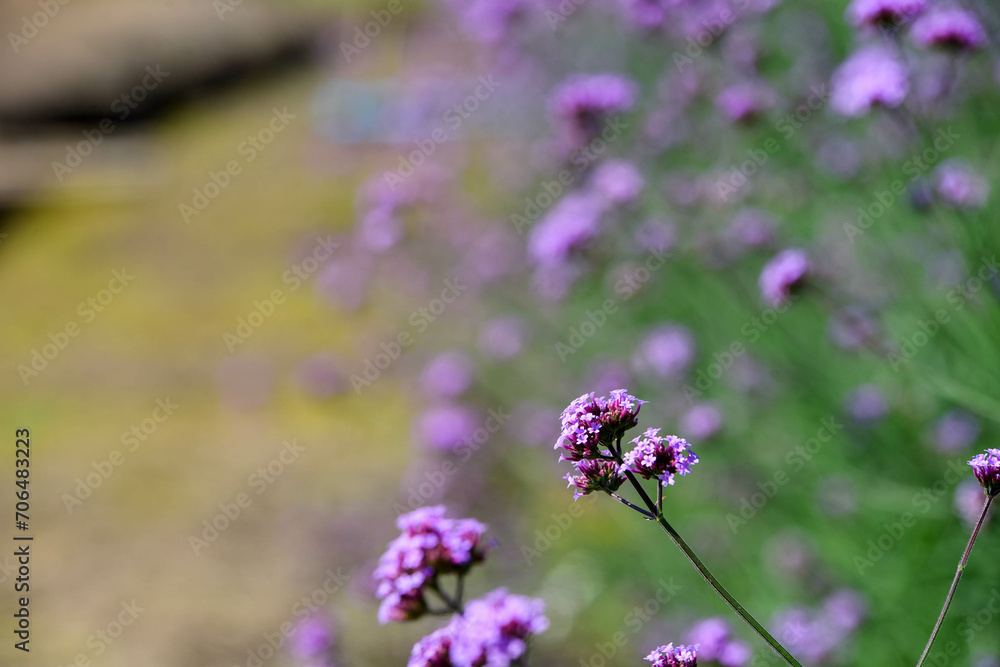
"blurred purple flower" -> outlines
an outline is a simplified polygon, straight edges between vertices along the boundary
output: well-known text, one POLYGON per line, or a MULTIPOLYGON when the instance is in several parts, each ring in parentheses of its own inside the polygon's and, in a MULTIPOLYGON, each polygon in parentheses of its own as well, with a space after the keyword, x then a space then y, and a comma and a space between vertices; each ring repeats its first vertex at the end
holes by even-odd
POLYGON ((415 428, 418 439, 423 443, 435 449, 442 450, 453 450, 467 440, 475 431, 480 424, 480 419, 476 410, 467 406, 452 404, 430 407, 417 418, 415 428))
POLYGON ((857 27, 868 26, 890 28, 898 26, 910 20, 923 11, 926 6, 926 0, 852 0, 846 11, 850 23, 857 27))
POLYGON ((617 74, 597 74, 593 75, 574 75, 567 79, 555 89, 549 101, 549 108, 555 120, 559 136, 566 149, 570 150, 583 146, 598 135, 609 116, 629 110, 634 105, 637 94, 637 84, 617 74))
POLYGON ((751 649, 746 643, 732 638, 730 626, 723 618, 714 617, 700 621, 689 630, 684 637, 687 643, 697 646, 699 660, 710 662, 714 661, 726 667, 742 667, 749 662, 751 655, 751 649))
POLYGON ((376 596, 381 602, 378 614, 380 623, 408 621, 417 618, 425 612, 424 586, 443 574, 464 574, 475 564, 484 560, 486 547, 483 540, 486 527, 474 519, 446 519, 444 505, 420 508, 397 518, 396 526, 403 532, 388 546, 372 576, 377 585, 376 596))
POLYGON ((883 418, 888 412, 889 406, 884 394, 878 386, 871 384, 864 384, 851 391, 847 398, 847 410, 856 421, 863 422, 874 422, 883 418))
POLYGON ((329 618, 320 614, 313 614, 297 624, 289 638, 289 647, 293 657, 311 667, 333 667, 331 653, 336 637, 333 625, 329 618))
POLYGON ((478 341, 479 349, 488 356, 497 360, 505 360, 517 356, 523 348, 525 335, 523 321, 516 317, 501 317, 488 321, 479 332, 478 341))
POLYGON ((970 527, 976 524, 981 513, 984 501, 983 490, 977 479, 964 479, 956 488, 953 503, 954 512, 970 527))
POLYGON ((794 291, 804 283, 810 270, 810 264, 807 254, 801 249, 792 248, 780 252, 765 265, 759 277, 759 287, 762 295, 767 302, 776 307, 786 303, 794 291))
POLYGON ((676 242, 677 234, 676 226, 667 221, 653 218, 643 222, 635 233, 635 241, 642 250, 649 252, 665 252, 671 249, 676 242))
POLYGON ((899 106, 904 100, 909 90, 908 73, 905 66, 892 51, 882 46, 868 46, 854 53, 834 72, 831 83, 832 89, 830 103, 834 110, 846 116, 858 117, 866 114, 876 104, 891 108, 899 106))
POLYGON ((668 5, 675 4, 668 0, 620 0, 625 17, 631 24, 640 29, 649 30, 656 28, 662 25, 666 16, 668 5))
POLYGON ((515 23, 526 15, 529 5, 528 0, 448 0, 447 4, 458 17, 463 29, 481 43, 492 46, 499 45, 509 38, 511 30, 515 23))
POLYGON ((472 362, 464 352, 455 350, 441 353, 424 366, 419 378, 419 383, 422 390, 427 393, 441 397, 455 397, 460 396, 468 390, 472 384, 474 379, 472 362))
POLYGON ((355 238, 358 245, 368 251, 378 253, 388 250, 397 244, 403 237, 403 223, 392 209, 384 207, 378 207, 364 213, 358 221, 355 232, 355 238))
POLYGON ((940 417, 932 426, 932 433, 933 441, 937 449, 945 453, 953 453, 967 448, 973 445, 977 440, 981 430, 981 426, 978 419, 968 412, 961 410, 951 410, 940 417))
POLYGON ((366 300, 369 275, 369 264, 361 258, 350 257, 341 259, 334 259, 327 261, 316 281, 314 287, 317 294, 326 302, 345 311, 354 311, 361 307, 366 300))
POLYGON ((605 200, 597 195, 578 191, 569 194, 556 204, 554 208, 531 229, 528 240, 528 255, 536 264, 549 266, 561 264, 567 261, 573 252, 589 244, 596 237, 600 230, 600 221, 606 206, 605 200))
POLYGON ((934 173, 935 191, 942 201, 949 206, 962 209, 977 209, 984 206, 988 197, 989 187, 986 181, 961 160, 951 159, 938 166, 934 173))
POLYGON ((549 622, 544 613, 544 604, 542 600, 508 593, 504 588, 492 591, 482 598, 470 601, 463 616, 454 616, 449 626, 452 637, 450 652, 451 663, 455 667, 508 667, 526 653, 528 639, 547 630, 549 622))
POLYGON ((714 436, 721 429, 723 421, 722 413, 714 403, 701 403, 693 406, 683 415, 680 421, 680 427, 682 431, 694 440, 706 440, 714 436))
POLYGON ((640 372, 650 371, 662 378, 671 378, 683 374, 694 359, 695 351, 694 338, 685 327, 678 325, 663 325, 656 328, 641 341, 633 358, 633 366, 640 372))
POLYGON ((832 626, 843 632, 850 632, 859 627, 866 615, 867 606, 861 595, 854 590, 846 589, 841 589, 828 596, 823 604, 822 611, 823 615, 832 626))
POLYGON ((745 123, 751 121, 762 112, 774 106, 776 100, 773 90, 761 83, 751 82, 741 82, 733 85, 723 90, 715 100, 717 108, 732 121, 745 123))
POLYGON ((856 592, 848 590, 840 590, 828 597, 820 609, 792 608, 779 613, 774 618, 771 625, 777 629, 778 640, 784 642, 787 648, 804 662, 819 663, 826 660, 851 637, 865 616, 865 603, 856 592))
POLYGON ((591 187, 600 195, 612 204, 623 205, 632 203, 641 195, 644 188, 645 182, 639 170, 630 162, 618 159, 613 159, 605 162, 596 168, 591 178, 591 187))
POLYGON ((691 467, 699 461, 698 457, 690 448, 690 444, 684 439, 674 435, 658 436, 659 429, 650 428, 642 435, 632 440, 633 449, 623 454, 621 472, 629 471, 639 475, 646 479, 658 479, 663 487, 675 484, 675 475, 684 476, 691 472, 691 467))
POLYGON ((772 215, 761 209, 750 207, 745 207, 737 211, 726 230, 727 239, 740 250, 765 247, 771 243, 777 226, 775 219, 772 215))
POLYGON ((330 353, 318 353, 302 361, 295 371, 296 381, 306 393, 316 398, 324 399, 342 392, 346 389, 347 381, 338 358, 330 353))
POLYGON ((658 647, 651 652, 645 659, 651 663, 652 667, 696 667, 698 655, 697 651, 699 647, 680 645, 675 647, 672 643, 667 645, 658 647))
POLYGON ((976 478, 985 491, 988 496, 995 497, 1000 491, 1000 449, 986 449, 984 453, 979 454, 973 457, 968 463, 973 468, 976 478))
POLYGON ((958 7, 938 6, 933 8, 917 20, 911 28, 910 36, 917 45, 925 48, 938 47, 959 51, 967 51, 980 48, 986 44, 986 33, 975 15, 958 7))

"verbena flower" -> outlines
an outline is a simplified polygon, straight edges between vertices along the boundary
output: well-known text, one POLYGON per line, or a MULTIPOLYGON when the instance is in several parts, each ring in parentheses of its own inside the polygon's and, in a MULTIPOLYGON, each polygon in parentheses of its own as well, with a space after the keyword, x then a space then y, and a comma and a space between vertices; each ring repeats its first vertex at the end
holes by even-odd
POLYGON ((834 72, 831 83, 832 89, 830 103, 833 109, 845 116, 857 117, 866 114, 874 105, 880 105, 890 108, 898 107, 904 100, 909 90, 908 70, 892 51, 882 46, 869 46, 856 52, 834 72))
POLYGON ((963 162, 955 159, 950 159, 938 166, 934 173, 934 182, 935 192, 943 203, 950 207, 962 209, 977 209, 985 205, 989 191, 989 186, 985 179, 963 162))
POLYGON ((549 104, 550 110, 556 121, 557 128, 567 148, 575 148, 583 145, 598 135, 608 116, 629 110, 635 103, 637 88, 634 82, 615 74, 573 75, 554 90, 549 104))
POLYGON ((697 663, 697 655, 698 645, 693 646, 679 645, 675 647, 672 643, 655 649, 644 659, 651 663, 653 667, 696 667, 697 663))
POLYGON ((906 21, 912 19, 924 10, 926 6, 926 0, 852 0, 846 11, 849 21, 856 26, 892 27, 900 25, 906 21))
POLYGON ((690 448, 690 444, 684 439, 674 435, 658 436, 659 429, 649 428, 643 435, 631 441, 635 448, 623 454, 623 463, 620 468, 620 472, 630 471, 647 479, 657 478, 663 486, 674 485, 676 475, 685 475, 691 472, 691 466, 699 461, 697 456, 690 448))
POLYGON ((683 374, 694 360, 696 347, 694 337, 685 326, 668 324, 655 327, 639 344, 631 362, 637 371, 644 372, 650 371, 657 376, 665 379, 674 378, 683 374))
POLYGON ((623 389, 611 391, 609 397, 595 397, 593 393, 586 394, 574 400, 561 414, 562 432, 555 445, 556 449, 563 448, 560 460, 577 461, 603 458, 601 447, 608 447, 620 433, 637 425, 637 416, 644 402, 629 394, 623 389))
POLYGON ((619 471, 619 467, 614 461, 594 460, 582 460, 575 464, 577 475, 570 473, 564 477, 569 483, 568 488, 575 487, 574 501, 594 491, 600 491, 613 492, 619 489, 626 479, 619 471))
POLYGON ((473 519, 446 519, 444 506, 423 507, 397 518, 397 527, 403 532, 388 546, 372 576, 377 583, 376 597, 382 600, 378 615, 380 623, 397 622, 416 619, 427 611, 424 588, 440 574, 463 574, 475 564, 484 559, 486 547, 483 538, 486 526, 473 519))
POLYGON ((807 255, 803 250, 794 248, 782 251, 765 265, 759 278, 759 286, 762 296, 774 306, 783 305, 789 298, 795 289, 803 284, 810 270, 810 263, 807 255))
POLYGON ((985 452, 974 456, 968 463, 973 469, 976 477, 988 496, 995 497, 1000 491, 1000 449, 989 448, 985 452))
POLYGON ((330 655, 335 639, 335 634, 330 620, 321 615, 314 615, 307 618, 297 625, 289 638, 289 645, 292 655, 300 660, 316 667, 332 665, 330 655))
POLYGON ((423 638, 414 645, 406 667, 452 667, 453 663, 450 658, 450 650, 453 640, 451 626, 446 626, 423 638))
POLYGON ((591 178, 590 185, 597 193, 611 203, 621 205, 632 203, 640 196, 645 186, 645 182, 639 169, 629 161, 614 159, 605 162, 596 168, 591 178))
POLYGON ((602 197, 594 193, 578 191, 568 194, 555 205, 530 231, 528 241, 528 255, 537 265, 548 266, 559 265, 568 261, 574 252, 589 245, 597 236, 601 229, 601 219, 607 207, 607 201, 602 197))
POLYGON ((510 594, 502 588, 493 591, 481 599, 469 601, 463 616, 454 616, 448 628, 451 634, 450 659, 453 667, 506 667, 525 654, 528 639, 545 631, 550 624, 544 613, 544 601, 524 596, 510 594))
POLYGON ((936 7, 919 18, 912 27, 910 36, 917 45, 925 48, 936 47, 962 51, 976 50, 986 44, 986 33, 975 15, 957 7, 936 7))

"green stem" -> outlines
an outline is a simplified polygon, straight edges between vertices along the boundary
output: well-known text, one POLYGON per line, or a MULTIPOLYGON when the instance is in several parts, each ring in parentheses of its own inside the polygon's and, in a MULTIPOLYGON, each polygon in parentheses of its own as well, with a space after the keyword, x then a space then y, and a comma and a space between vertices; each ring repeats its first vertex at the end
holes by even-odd
POLYGON ((985 502, 981 513, 960 561, 954 578, 941 611, 925 648, 916 666, 921 667, 924 663, 938 634, 949 609, 962 576, 973 547, 992 503, 994 497, 988 496, 985 502))

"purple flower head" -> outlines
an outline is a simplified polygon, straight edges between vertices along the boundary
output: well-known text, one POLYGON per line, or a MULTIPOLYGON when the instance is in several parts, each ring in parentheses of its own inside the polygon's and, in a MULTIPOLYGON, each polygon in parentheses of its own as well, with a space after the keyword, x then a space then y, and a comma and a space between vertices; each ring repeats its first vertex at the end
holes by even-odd
POLYGON ((846 11, 849 20, 855 27, 868 26, 873 27, 890 28, 898 26, 918 15, 926 6, 926 0, 852 0, 846 11))
POLYGON ((846 589, 841 589, 829 595, 823 603, 822 612, 828 623, 834 627, 844 632, 850 632, 859 627, 867 614, 867 606, 861 595, 854 590, 846 589))
POLYGON ((804 250, 794 248, 781 251, 765 265, 759 278, 759 286, 761 293, 765 300, 774 306, 780 306, 787 302, 794 291, 804 284, 810 269, 810 262, 804 250))
POLYGON ((454 397, 459 396, 467 391, 473 382, 473 371, 471 361, 466 354, 458 351, 450 351, 441 354, 429 362, 422 371, 419 380, 421 389, 431 394, 446 397, 454 397))
POLYGON ((632 440, 633 449, 623 454, 623 463, 620 470, 623 474, 627 471, 640 475, 645 479, 657 478, 663 486, 674 485, 676 475, 685 475, 691 472, 691 466, 699 461, 697 455, 690 449, 690 445, 685 439, 672 435, 662 437, 658 435, 660 429, 650 428, 641 436, 632 440))
POLYGON ((334 644, 335 636, 330 619, 318 614, 308 617, 297 625, 290 636, 289 643, 291 653, 299 660, 310 661, 310 664, 325 665, 329 664, 331 650, 334 644))
POLYGON ((544 604, 542 600, 507 593, 502 587, 488 594, 484 598, 470 601, 463 616, 454 616, 448 627, 452 637, 450 652, 451 664, 455 667, 507 667, 525 654, 529 637, 542 633, 548 628, 549 622, 544 613, 544 604))
POLYGON ((419 618, 426 610, 424 586, 442 574, 464 574, 475 564, 484 560, 486 547, 483 537, 486 526, 472 519, 446 519, 444 505, 420 508, 397 518, 397 526, 402 532, 387 548, 372 576, 377 585, 376 597, 382 600, 378 614, 380 623, 397 622, 419 618))
POLYGON ((736 84, 725 89, 716 97, 716 105, 719 110, 732 121, 746 123, 751 121, 761 113, 774 105, 775 97, 771 89, 761 84, 744 82, 736 84))
POLYGON ((595 75, 576 75, 569 78, 555 89, 549 101, 549 107, 565 146, 571 150, 585 144, 598 135, 608 116, 629 110, 636 102, 637 88, 634 82, 615 74, 599 74, 595 75))
POLYGON ((691 646, 679 645, 675 647, 672 643, 655 649, 644 659, 651 663, 652 667, 697 667, 698 645, 691 646))
POLYGON ((967 209, 974 209, 981 208, 986 202, 989 190, 988 184, 982 177, 961 161, 952 159, 946 161, 937 167, 934 174, 935 192, 945 204, 954 208, 967 209))
POLYGON ((834 72, 831 83, 832 90, 830 103, 833 109, 844 116, 859 117, 868 113, 871 108, 878 104, 891 108, 899 106, 905 98, 909 90, 908 75, 907 69, 894 53, 882 46, 870 46, 857 51, 834 72))
POLYGON ((1000 491, 1000 449, 986 449, 985 453, 979 454, 972 458, 968 463, 973 469, 976 477, 988 496, 995 497, 1000 491))
POLYGON ((450 650, 453 639, 451 626, 446 626, 423 638, 414 645, 406 667, 452 667, 453 663, 450 658, 450 650))
POLYGON ((986 35, 982 26, 974 14, 957 7, 936 7, 924 15, 914 23, 910 35, 915 43, 923 48, 937 47, 960 51, 967 51, 981 48, 986 42, 986 35))
POLYGON ((693 336, 685 327, 674 325, 664 325, 656 328, 641 341, 633 358, 633 364, 638 371, 650 371, 662 378, 671 378, 683 374, 695 357, 695 344, 693 336))
POLYGON ((594 491, 616 492, 627 479, 619 471, 618 465, 612 461, 592 459, 587 459, 575 462, 576 475, 569 473, 564 477, 568 482, 568 488, 575 488, 574 501, 594 491))
POLYGON ((577 461, 602 458, 601 447, 609 447, 619 434, 637 425, 637 416, 644 402, 629 394, 624 389, 612 390, 609 397, 595 397, 593 393, 586 394, 574 400, 561 414, 562 432, 554 447, 564 449, 559 460, 577 461))
POLYGON ((645 182, 639 170, 631 163, 625 160, 613 159, 605 162, 596 168, 591 178, 591 185, 596 192, 612 204, 621 205, 629 204, 637 200, 644 188, 645 182))
POLYGON ((560 265, 568 260, 573 252, 587 245, 596 237, 600 230, 600 221, 607 205, 604 198, 590 193, 574 192, 567 195, 532 228, 528 240, 528 254, 535 263, 544 266, 560 265))

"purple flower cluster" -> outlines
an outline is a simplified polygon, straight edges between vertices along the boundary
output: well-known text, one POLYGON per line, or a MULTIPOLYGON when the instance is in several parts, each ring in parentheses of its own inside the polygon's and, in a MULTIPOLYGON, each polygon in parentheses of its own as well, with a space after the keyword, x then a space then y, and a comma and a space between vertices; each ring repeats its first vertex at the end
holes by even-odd
POLYGON ((781 612, 775 616, 772 625, 777 629, 776 636, 791 651, 804 662, 813 663, 822 663, 847 641, 859 626, 864 618, 866 611, 865 603, 856 592, 849 590, 841 590, 830 595, 819 609, 794 608, 781 612))
POLYGON ((868 46, 856 52, 835 71, 831 82, 832 90, 830 103, 833 109, 845 116, 857 117, 867 114, 873 106, 880 105, 890 108, 898 107, 904 100, 909 90, 908 72, 906 67, 892 51, 882 46, 868 46))
POLYGON ((936 47, 960 51, 968 51, 978 49, 986 44, 986 34, 981 24, 973 14, 960 8, 943 6, 932 9, 918 19, 912 26, 911 37, 917 45, 926 48, 936 47))
POLYGON ((662 436, 658 435, 660 429, 650 428, 642 435, 632 441, 635 448, 623 454, 622 472, 629 471, 639 475, 646 479, 658 479, 663 486, 674 485, 676 475, 685 475, 691 472, 691 466, 699 461, 697 456, 690 448, 690 444, 684 439, 674 435, 662 436))
POLYGON ((600 133, 608 116, 630 110, 636 101, 637 88, 634 82, 615 74, 574 75, 556 88, 550 99, 549 108, 554 118, 559 136, 564 147, 571 150, 586 144, 600 133))
POLYGON ((644 401, 629 394, 624 389, 612 390, 608 397, 597 397, 592 393, 586 394, 574 400, 561 414, 562 433, 555 445, 556 449, 563 448, 560 459, 575 462, 590 459, 601 459, 605 457, 601 448, 608 448, 621 433, 636 426, 638 422, 638 414, 644 401))
POLYGON ((724 667, 742 667, 750 662, 752 652, 750 647, 747 643, 733 638, 731 629, 727 621, 718 617, 701 620, 686 633, 685 639, 688 643, 698 647, 698 656, 704 661, 717 662, 724 667))
POLYGON ((475 564, 484 560, 486 547, 483 538, 486 527, 474 519, 445 519, 443 506, 421 508, 397 518, 397 527, 403 532, 388 547, 373 574, 377 586, 376 595, 381 601, 378 615, 380 623, 411 621, 426 612, 425 587, 434 584, 440 574, 464 574, 475 564))
POLYGON ((336 637, 331 621, 322 615, 317 614, 306 618, 295 627, 289 639, 290 650, 293 656, 304 665, 311 667, 333 667, 334 663, 331 656, 336 637))
POLYGON ((1000 491, 1000 449, 985 449, 985 452, 974 456, 968 463, 973 469, 976 477, 988 496, 995 497, 1000 491))
POLYGON ((794 248, 782 251, 771 260, 763 269, 759 278, 759 286, 762 296, 774 307, 780 306, 787 302, 794 290, 803 284, 810 270, 810 263, 807 255, 803 250, 794 248))
POLYGON ((455 615, 447 626, 422 639, 413 648, 407 667, 507 667, 524 655, 529 638, 545 631, 549 624, 542 600, 511 594, 501 588, 487 594, 484 598, 470 601, 463 615, 455 615))
POLYGON ((644 659, 651 663, 652 667, 697 667, 698 645, 692 646, 679 645, 675 647, 672 643, 655 649, 644 659))
POLYGON ((898 26, 920 14, 926 7, 926 0, 852 0, 847 9, 848 20, 857 27, 867 26, 889 28, 898 26))
POLYGON ((568 488, 575 488, 574 501, 594 491, 616 492, 627 479, 620 473, 618 464, 613 461, 588 459, 576 462, 575 469, 578 474, 569 473, 564 477, 568 482, 568 488))

